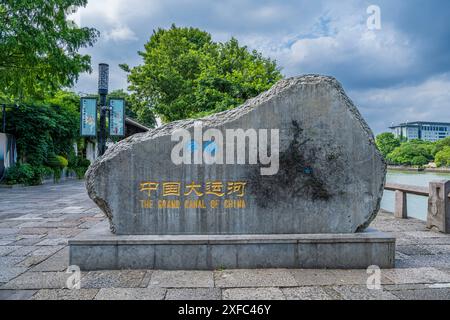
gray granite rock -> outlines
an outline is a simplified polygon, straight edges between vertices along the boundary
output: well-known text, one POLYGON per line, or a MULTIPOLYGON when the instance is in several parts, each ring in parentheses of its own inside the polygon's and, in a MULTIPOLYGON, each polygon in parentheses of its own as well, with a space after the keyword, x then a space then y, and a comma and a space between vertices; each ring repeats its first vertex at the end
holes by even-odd
MULTIPOLYGON (((147 133, 135 135, 118 143, 112 147, 90 167, 86 175, 86 184, 89 195, 104 212, 110 221, 112 231, 118 234, 211 234, 352 233, 365 229, 376 216, 384 187, 386 166, 375 145, 373 134, 354 105, 334 78, 315 75, 309 75, 280 81, 268 91, 248 101, 240 107, 198 120, 187 120, 170 123, 147 133), (279 170, 273 175, 261 175, 263 166, 260 156, 255 164, 249 164, 248 151, 257 149, 256 139, 246 145, 246 164, 174 164, 171 159, 171 153, 179 141, 171 141, 172 133, 186 128, 194 139, 194 127, 202 122, 203 133, 208 129, 217 129, 226 137, 226 129, 258 130, 279 130, 279 170), (163 184, 171 182, 182 184, 175 197, 163 193, 163 184), (245 182, 245 192, 228 194, 228 183, 245 182), (207 193, 207 182, 218 182, 223 185, 215 194, 207 193), (160 200, 180 200, 180 205, 175 204, 176 208, 167 208, 160 200), (185 205, 185 200, 204 200, 194 208, 185 205), (189 193, 191 183, 200 185, 198 195, 194 192, 189 193), (235 205, 234 200, 244 200, 245 208, 235 205), (214 200, 220 201, 217 209, 212 205, 214 200)), ((225 137, 224 160, 230 142, 225 137)))

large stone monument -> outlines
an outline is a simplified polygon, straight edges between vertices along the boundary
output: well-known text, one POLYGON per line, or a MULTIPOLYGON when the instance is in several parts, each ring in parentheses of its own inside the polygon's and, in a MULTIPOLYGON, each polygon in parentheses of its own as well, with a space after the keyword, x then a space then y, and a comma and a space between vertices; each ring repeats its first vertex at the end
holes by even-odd
POLYGON ((281 80, 271 89, 237 108, 201 119, 173 122, 144 134, 137 134, 116 144, 91 166, 85 176, 89 195, 107 216, 108 220, 69 242, 71 263, 86 269, 142 268, 175 269, 251 268, 262 267, 333 268, 365 268, 370 265, 394 267, 395 239, 367 228, 378 212, 385 182, 386 166, 374 143, 373 134, 354 105, 334 78, 313 75, 281 80))

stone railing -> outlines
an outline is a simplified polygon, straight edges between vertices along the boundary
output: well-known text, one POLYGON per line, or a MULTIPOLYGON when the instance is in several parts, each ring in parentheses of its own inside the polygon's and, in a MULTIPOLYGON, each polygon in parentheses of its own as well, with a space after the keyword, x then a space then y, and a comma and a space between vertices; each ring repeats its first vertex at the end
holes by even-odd
POLYGON ((434 181, 429 183, 429 187, 405 185, 404 184, 386 183, 385 190, 394 191, 395 193, 395 205, 394 214, 396 218, 405 219, 408 217, 407 212, 407 194, 411 194, 415 195, 428 197, 427 227, 437 230, 444 233, 450 233, 450 181, 446 180, 434 181))

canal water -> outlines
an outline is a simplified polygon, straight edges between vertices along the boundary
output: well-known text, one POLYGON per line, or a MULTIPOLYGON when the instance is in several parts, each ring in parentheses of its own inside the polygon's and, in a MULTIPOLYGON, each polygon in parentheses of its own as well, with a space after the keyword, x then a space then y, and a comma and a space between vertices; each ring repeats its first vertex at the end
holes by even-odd
MULTIPOLYGON (((392 183, 396 183, 421 186, 428 186, 429 182, 435 180, 450 180, 450 173, 415 172, 405 171, 388 170, 386 181, 392 183)), ((427 197, 411 195, 407 194, 407 204, 408 216, 420 219, 426 221, 427 209, 427 197)), ((385 190, 381 204, 381 208, 393 212, 394 210, 394 192, 385 190)))

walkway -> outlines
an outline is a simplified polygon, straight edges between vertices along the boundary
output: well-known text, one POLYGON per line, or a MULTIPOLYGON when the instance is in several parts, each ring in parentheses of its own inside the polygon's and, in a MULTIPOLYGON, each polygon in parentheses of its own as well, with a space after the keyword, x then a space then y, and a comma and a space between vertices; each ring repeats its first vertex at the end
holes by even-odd
POLYGON ((0 188, 0 299, 429 299, 450 299, 450 236, 428 231, 424 222, 415 219, 397 220, 389 213, 381 212, 372 226, 395 235, 397 239, 396 269, 382 270, 381 276, 382 290, 369 290, 366 285, 367 277, 365 270, 305 270, 297 269, 186 271, 136 270, 82 272, 81 289, 77 290, 64 289, 70 274, 66 273, 68 265, 68 239, 73 237, 103 220, 103 215, 86 194, 83 182, 75 181, 63 184, 14 189, 0 188))

